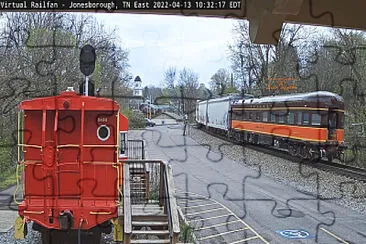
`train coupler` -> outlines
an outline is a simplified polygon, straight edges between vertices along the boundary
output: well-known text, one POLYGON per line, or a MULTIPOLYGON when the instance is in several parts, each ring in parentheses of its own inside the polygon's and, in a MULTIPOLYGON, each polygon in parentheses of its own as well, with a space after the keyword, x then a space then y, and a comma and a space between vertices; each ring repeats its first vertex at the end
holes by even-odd
POLYGON ((74 218, 73 213, 69 210, 65 210, 61 212, 59 218, 58 216, 58 220, 60 225, 60 229, 63 230, 68 230, 72 228, 74 223, 74 218))
POLYGON ((24 218, 20 216, 18 216, 15 221, 14 228, 14 239, 25 239, 25 238, 27 234, 27 224, 24 218))
POLYGON ((113 238, 115 242, 122 242, 123 240, 123 226, 119 223, 119 219, 117 218, 110 221, 112 222, 114 227, 114 231, 113 231, 114 233, 113 238))

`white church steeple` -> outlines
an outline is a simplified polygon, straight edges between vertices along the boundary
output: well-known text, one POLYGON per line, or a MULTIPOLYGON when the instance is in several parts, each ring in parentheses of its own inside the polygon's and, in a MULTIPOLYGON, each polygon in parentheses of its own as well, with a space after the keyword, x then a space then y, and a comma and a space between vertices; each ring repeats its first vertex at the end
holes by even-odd
POLYGON ((138 76, 137 75, 134 81, 133 88, 133 95, 136 96, 141 96, 142 98, 143 94, 142 81, 140 77, 138 76))

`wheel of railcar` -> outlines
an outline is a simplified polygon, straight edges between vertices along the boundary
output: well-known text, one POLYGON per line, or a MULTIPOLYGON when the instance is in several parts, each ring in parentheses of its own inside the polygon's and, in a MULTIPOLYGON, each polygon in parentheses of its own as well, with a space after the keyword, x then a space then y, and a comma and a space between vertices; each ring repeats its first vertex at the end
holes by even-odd
POLYGON ((315 155, 315 151, 314 153, 312 146, 309 144, 305 146, 306 148, 306 158, 312 160, 315 155))
POLYGON ((312 150, 311 155, 311 160, 314 162, 318 162, 321 158, 321 156, 319 150, 314 150, 310 149, 312 150))
POLYGON ((259 146, 259 135, 255 135, 255 144, 258 144, 259 146))
POLYGON ((250 143, 252 143, 252 137, 251 133, 248 133, 247 136, 247 141, 250 143))
POLYGON ((301 158, 304 159, 308 159, 309 157, 308 149, 306 145, 302 145, 301 147, 300 145, 300 153, 299 153, 301 158))
POLYGON ((333 155, 331 154, 329 155, 327 155, 328 162, 332 162, 333 160, 333 155))
POLYGON ((297 149, 296 145, 290 144, 288 148, 289 152, 291 156, 297 156, 297 149))

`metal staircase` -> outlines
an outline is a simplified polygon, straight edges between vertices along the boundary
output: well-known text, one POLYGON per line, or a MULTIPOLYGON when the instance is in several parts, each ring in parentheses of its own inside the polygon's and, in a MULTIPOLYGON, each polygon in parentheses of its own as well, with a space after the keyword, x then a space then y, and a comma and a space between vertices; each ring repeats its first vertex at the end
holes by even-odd
POLYGON ((155 204, 148 204, 146 205, 132 205, 132 226, 131 243, 170 243, 169 233, 169 226, 168 215, 164 213, 164 209, 155 204))
POLYGON ((136 160, 128 160, 124 162, 124 174, 123 194, 124 198, 123 217, 122 223, 124 223, 124 237, 123 244, 136 243, 177 243, 179 232, 180 233, 177 207, 174 195, 174 188, 171 167, 162 161, 136 160))

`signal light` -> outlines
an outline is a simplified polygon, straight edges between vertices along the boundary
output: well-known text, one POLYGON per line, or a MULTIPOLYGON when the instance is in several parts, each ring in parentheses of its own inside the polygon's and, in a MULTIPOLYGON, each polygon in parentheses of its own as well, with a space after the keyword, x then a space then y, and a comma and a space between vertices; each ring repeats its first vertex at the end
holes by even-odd
POLYGON ((95 67, 95 63, 96 57, 95 48, 90 45, 86 45, 81 49, 80 56, 80 69, 82 73, 86 76, 87 76, 91 75, 94 71, 95 67))

